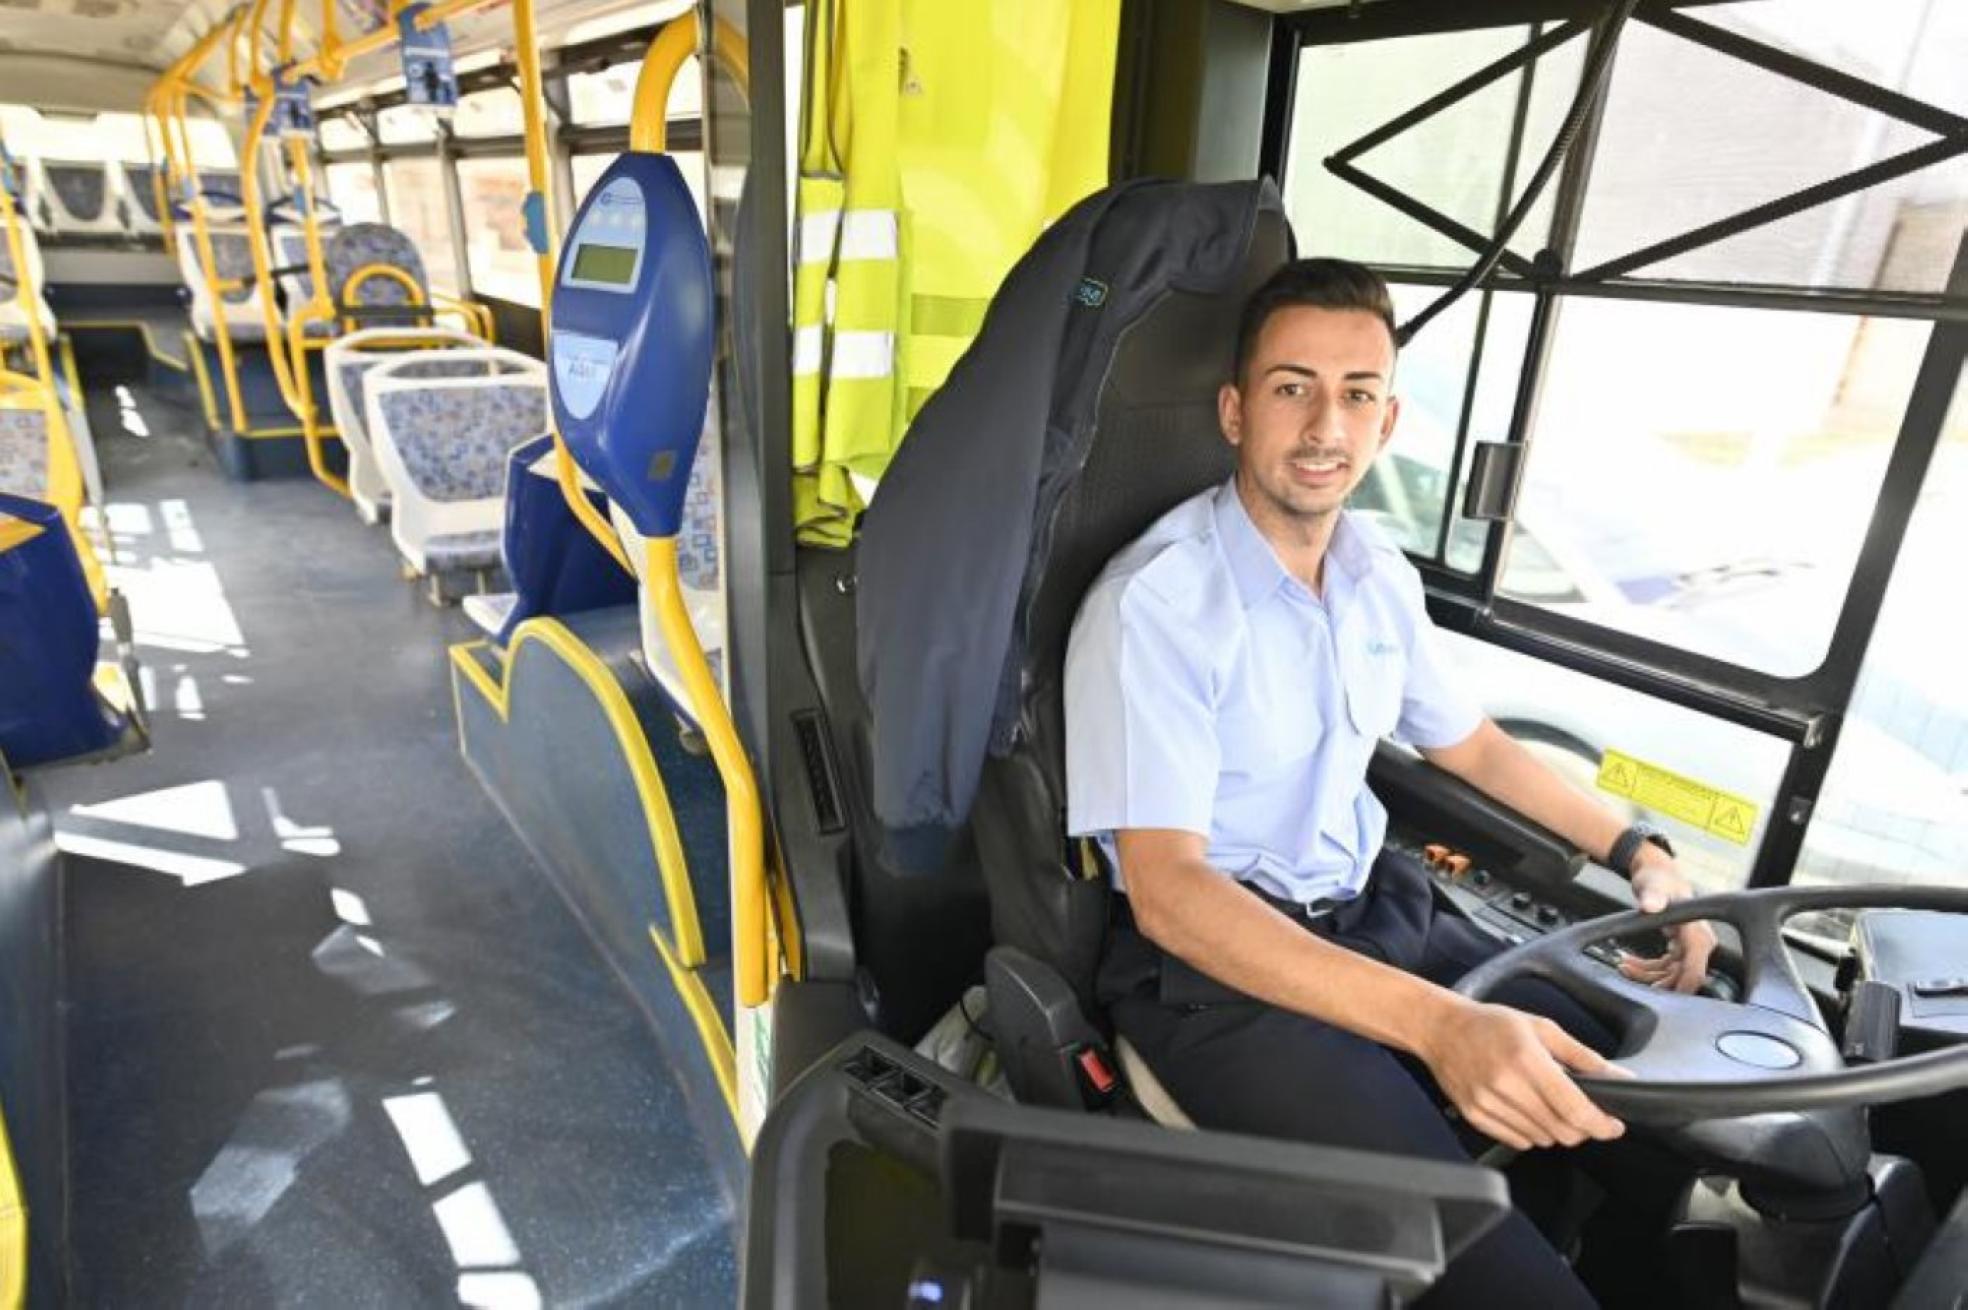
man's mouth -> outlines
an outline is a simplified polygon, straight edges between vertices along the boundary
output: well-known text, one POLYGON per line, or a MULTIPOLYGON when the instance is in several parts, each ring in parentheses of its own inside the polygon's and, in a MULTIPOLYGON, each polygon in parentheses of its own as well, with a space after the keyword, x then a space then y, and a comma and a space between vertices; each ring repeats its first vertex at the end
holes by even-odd
POLYGON ((1342 454, 1322 454, 1295 458, 1287 462, 1296 480, 1317 486, 1342 476, 1349 462, 1342 454))

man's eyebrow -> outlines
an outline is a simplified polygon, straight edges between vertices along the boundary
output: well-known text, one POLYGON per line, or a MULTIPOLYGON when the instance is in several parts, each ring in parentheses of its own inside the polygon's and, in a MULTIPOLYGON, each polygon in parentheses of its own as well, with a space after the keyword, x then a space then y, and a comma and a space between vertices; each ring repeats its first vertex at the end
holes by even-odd
MULTIPOLYGON (((1318 377, 1317 371, 1307 366, 1290 363, 1279 363, 1271 366, 1265 370, 1265 376, 1278 372, 1283 372, 1311 378, 1318 377)), ((1374 370, 1350 371, 1343 375, 1343 380, 1353 381, 1376 380, 1384 381, 1384 375, 1374 370)))

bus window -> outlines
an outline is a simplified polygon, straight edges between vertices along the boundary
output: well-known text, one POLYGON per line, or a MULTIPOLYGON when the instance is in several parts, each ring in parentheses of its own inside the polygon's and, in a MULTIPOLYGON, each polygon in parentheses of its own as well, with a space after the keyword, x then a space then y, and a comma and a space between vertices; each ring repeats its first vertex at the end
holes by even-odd
MULTIPOLYGON (((595 72, 575 73, 567 79, 574 123, 581 126, 615 126, 628 124, 640 62, 626 62, 595 72)), ((701 115, 701 77, 696 56, 690 56, 680 67, 671 91, 667 114, 670 119, 695 118, 701 115)))
POLYGON ((377 126, 381 141, 384 145, 424 144, 436 141, 436 117, 431 110, 408 105, 394 105, 380 110, 377 116, 377 126))
POLYGON ((1794 878, 1800 882, 1968 882, 1968 684, 1960 677, 1960 652, 1968 633, 1961 606, 1960 525, 1968 516, 1968 383, 1958 383, 1946 428, 1912 516, 1825 783, 1817 802, 1794 878))
POLYGON ((346 223, 382 221, 382 212, 373 168, 367 161, 333 163, 326 167, 325 174, 329 197, 339 209, 346 223))
POLYGON ((452 295, 459 293, 457 253, 452 238, 444 184, 439 161, 433 158, 398 158, 384 164, 384 177, 391 223, 409 235, 421 253, 432 287, 452 295))
POLYGON ((537 257, 527 242, 521 205, 528 189, 527 164, 522 158, 496 157, 459 160, 457 172, 467 224, 467 255, 473 292, 536 307, 541 303, 537 257))
MULTIPOLYGON (((1638 23, 1622 36, 1582 216, 1574 269, 1585 269, 1685 231, 1928 143, 1930 132, 1638 23)), ((1968 221, 1968 159, 1958 157, 1736 236, 1644 267, 1644 276, 1792 286, 1934 292, 1942 291, 1956 242, 1968 221)), ((1703 10, 1701 18, 1958 113, 1968 108, 1968 11, 1918 0, 1885 0, 1859 7, 1819 0, 1802 4, 1736 4, 1703 10)))
MULTIPOLYGON (((1930 329, 1927 324, 1793 311, 1573 298, 1561 303, 1515 518, 1556 555, 1570 562, 1591 602, 1573 611, 1595 623, 1780 676, 1807 674, 1821 663, 1858 555, 1930 329)), ((1511 595, 1513 568, 1507 567, 1501 590, 1511 595)))
MULTIPOLYGON (((1503 292, 1464 297, 1400 353, 1393 389, 1402 405, 1394 439, 1354 496, 1353 507, 1371 512, 1389 536, 1410 553, 1434 559, 1444 513, 1454 513, 1460 497, 1451 502, 1449 472, 1473 367, 1479 371, 1469 439, 1498 440, 1507 432, 1517 375, 1522 366, 1530 308, 1528 295, 1503 292), (1479 326, 1483 347, 1478 367, 1479 326)), ((1469 572, 1479 565, 1487 528, 1458 518, 1449 538, 1448 563, 1469 572)), ((1392 282, 1391 286, 1397 318, 1405 320, 1440 295, 1440 287, 1392 282)))
MULTIPOLYGON (((1470 249, 1419 224, 1326 170, 1325 158, 1425 99, 1526 43, 1529 30, 1512 27, 1456 34, 1404 37, 1304 49, 1299 58, 1284 186, 1287 210, 1299 231, 1319 233, 1317 252, 1374 263, 1460 269, 1470 260, 1470 249)), ((1503 78, 1358 158, 1359 168, 1429 203, 1476 232, 1487 235, 1496 225, 1513 120, 1523 84, 1521 71, 1503 78)), ((1538 59, 1517 173, 1519 182, 1546 147, 1576 88, 1583 51, 1576 40, 1538 59)), ((1513 249, 1535 251, 1549 226, 1549 192, 1513 240, 1513 249)))
POLYGON ((497 86, 461 96, 452 124, 454 132, 462 138, 518 137, 524 132, 523 112, 518 92, 510 86, 497 86))
POLYGON ((318 132, 320 146, 324 151, 331 152, 366 150, 370 143, 367 135, 353 117, 346 115, 337 115, 320 119, 318 132))

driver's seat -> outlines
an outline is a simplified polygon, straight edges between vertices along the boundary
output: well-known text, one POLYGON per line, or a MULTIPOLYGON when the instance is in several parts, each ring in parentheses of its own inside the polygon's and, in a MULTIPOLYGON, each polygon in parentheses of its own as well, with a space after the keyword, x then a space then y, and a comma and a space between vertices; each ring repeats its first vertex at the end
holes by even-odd
MULTIPOLYGON (((1035 263, 1014 269, 999 300, 1029 272, 1060 283, 1049 291, 1064 301, 1141 276, 1158 260, 1159 292, 1133 300, 1116 294, 1109 308, 1133 308, 1126 321, 1105 323, 1082 353, 1069 350, 1053 376, 1055 430, 1048 433, 1034 504, 1031 552, 1021 586, 1001 685, 1016 702, 997 706, 997 747, 984 762, 970 818, 989 895, 994 945, 985 965, 991 995, 991 1028, 1012 1091, 1024 1102, 1080 1108, 1105 1102, 1116 1091, 1105 1026, 1093 994, 1108 923, 1110 886, 1092 846, 1070 842, 1065 835, 1064 650, 1082 598, 1109 559, 1174 504, 1223 480, 1234 466, 1216 417, 1216 390, 1229 375, 1240 309, 1246 297, 1292 254, 1294 239, 1270 181, 1214 187, 1164 183, 1123 194, 1089 240, 1084 268, 1035 263), (1070 431, 1056 431, 1058 414, 1073 415, 1075 396, 1091 399, 1070 431)), ((1152 1117, 1188 1124, 1132 1051, 1122 1049, 1119 1069, 1152 1117)), ((862 547, 863 600, 868 596, 870 550, 911 550, 877 500, 862 547)), ((957 387, 979 352, 1017 352, 1022 342, 990 319, 951 381, 957 387)), ((903 452, 915 458, 912 483, 919 494, 936 481, 924 464, 926 426, 934 427, 935 409, 925 410, 903 452)), ((941 554, 951 549, 947 531, 912 548, 941 554)), ((962 443, 964 434, 932 431, 926 442, 962 443)), ((863 634, 863 666, 884 653, 863 634)))

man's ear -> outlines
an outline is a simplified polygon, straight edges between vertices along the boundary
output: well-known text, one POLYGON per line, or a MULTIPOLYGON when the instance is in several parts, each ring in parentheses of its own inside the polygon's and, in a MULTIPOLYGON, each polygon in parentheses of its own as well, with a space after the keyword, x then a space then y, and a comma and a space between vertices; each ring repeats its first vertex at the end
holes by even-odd
POLYGON ((1219 388, 1218 399, 1219 425, 1224 436, 1233 447, 1239 445, 1242 437, 1242 414, 1241 395, 1235 383, 1226 382, 1219 388))
POLYGON ((1376 448, 1376 454, 1385 449, 1394 434, 1400 410, 1399 397, 1389 396, 1382 421, 1376 448))

